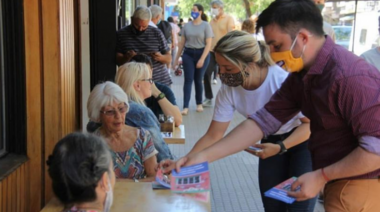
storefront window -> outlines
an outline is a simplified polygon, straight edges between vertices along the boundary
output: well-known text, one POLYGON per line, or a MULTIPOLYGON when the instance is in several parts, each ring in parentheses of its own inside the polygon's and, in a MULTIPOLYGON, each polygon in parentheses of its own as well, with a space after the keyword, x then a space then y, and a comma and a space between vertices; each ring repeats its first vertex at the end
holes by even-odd
POLYGON ((356 54, 356 55, 360 55, 364 52, 380 45, 379 33, 378 29, 379 27, 380 5, 379 1, 336 1, 332 2, 326 2, 325 7, 322 13, 325 21, 331 25, 335 33, 335 42, 356 54))

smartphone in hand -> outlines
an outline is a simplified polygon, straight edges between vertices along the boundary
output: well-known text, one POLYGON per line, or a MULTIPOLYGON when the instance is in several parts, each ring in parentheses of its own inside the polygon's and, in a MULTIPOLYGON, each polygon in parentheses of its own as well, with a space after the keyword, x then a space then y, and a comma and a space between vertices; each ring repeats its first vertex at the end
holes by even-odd
POLYGON ((248 150, 254 151, 252 152, 258 152, 256 153, 261 152, 262 152, 264 151, 260 148, 254 147, 255 146, 250 146, 249 145, 248 150))

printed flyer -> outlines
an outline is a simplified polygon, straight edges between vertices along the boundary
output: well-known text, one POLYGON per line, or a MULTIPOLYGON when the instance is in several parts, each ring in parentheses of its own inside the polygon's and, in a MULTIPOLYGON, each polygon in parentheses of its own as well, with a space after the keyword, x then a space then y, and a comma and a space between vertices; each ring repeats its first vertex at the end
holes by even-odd
POLYGON ((210 191, 210 176, 209 172, 208 162, 197 164, 190 166, 186 167, 182 167, 180 173, 178 173, 173 169, 171 176, 163 174, 161 169, 157 170, 156 181, 152 183, 152 189, 165 189, 170 188, 172 192, 191 198, 201 201, 205 202, 209 201, 210 191))
POLYGON ((291 186, 293 182, 295 182, 297 178, 295 177, 293 177, 283 182, 269 190, 264 193, 265 196, 268 197, 282 201, 286 203, 291 204, 295 201, 295 198, 291 197, 287 195, 287 192, 291 190, 291 186))

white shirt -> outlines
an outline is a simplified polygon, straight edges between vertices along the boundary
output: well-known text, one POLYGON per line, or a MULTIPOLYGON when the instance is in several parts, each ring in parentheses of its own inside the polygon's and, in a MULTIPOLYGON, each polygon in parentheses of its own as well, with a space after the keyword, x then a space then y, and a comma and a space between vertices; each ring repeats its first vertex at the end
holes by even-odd
MULTIPOLYGON (((219 122, 228 122, 232 120, 235 109, 241 114, 246 117, 250 116, 260 109, 264 107, 266 103, 270 100, 271 96, 279 89, 287 77, 288 73, 278 66, 275 65, 268 68, 268 73, 265 80, 260 87, 254 90, 245 90, 242 86, 234 87, 230 87, 226 85, 222 84, 215 101, 213 120, 219 122)), ((275 134, 282 134, 286 133, 290 131, 295 127, 299 126, 302 122, 298 119, 305 117, 300 113, 297 115, 287 123, 282 126, 275 134)))

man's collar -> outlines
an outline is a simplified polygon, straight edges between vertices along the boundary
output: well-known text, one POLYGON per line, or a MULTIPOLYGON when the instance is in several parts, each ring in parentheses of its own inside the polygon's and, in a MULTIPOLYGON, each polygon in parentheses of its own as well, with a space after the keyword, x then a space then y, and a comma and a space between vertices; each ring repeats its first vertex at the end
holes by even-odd
POLYGON ((154 24, 151 20, 149 23, 150 26, 157 28, 156 24, 154 24))

